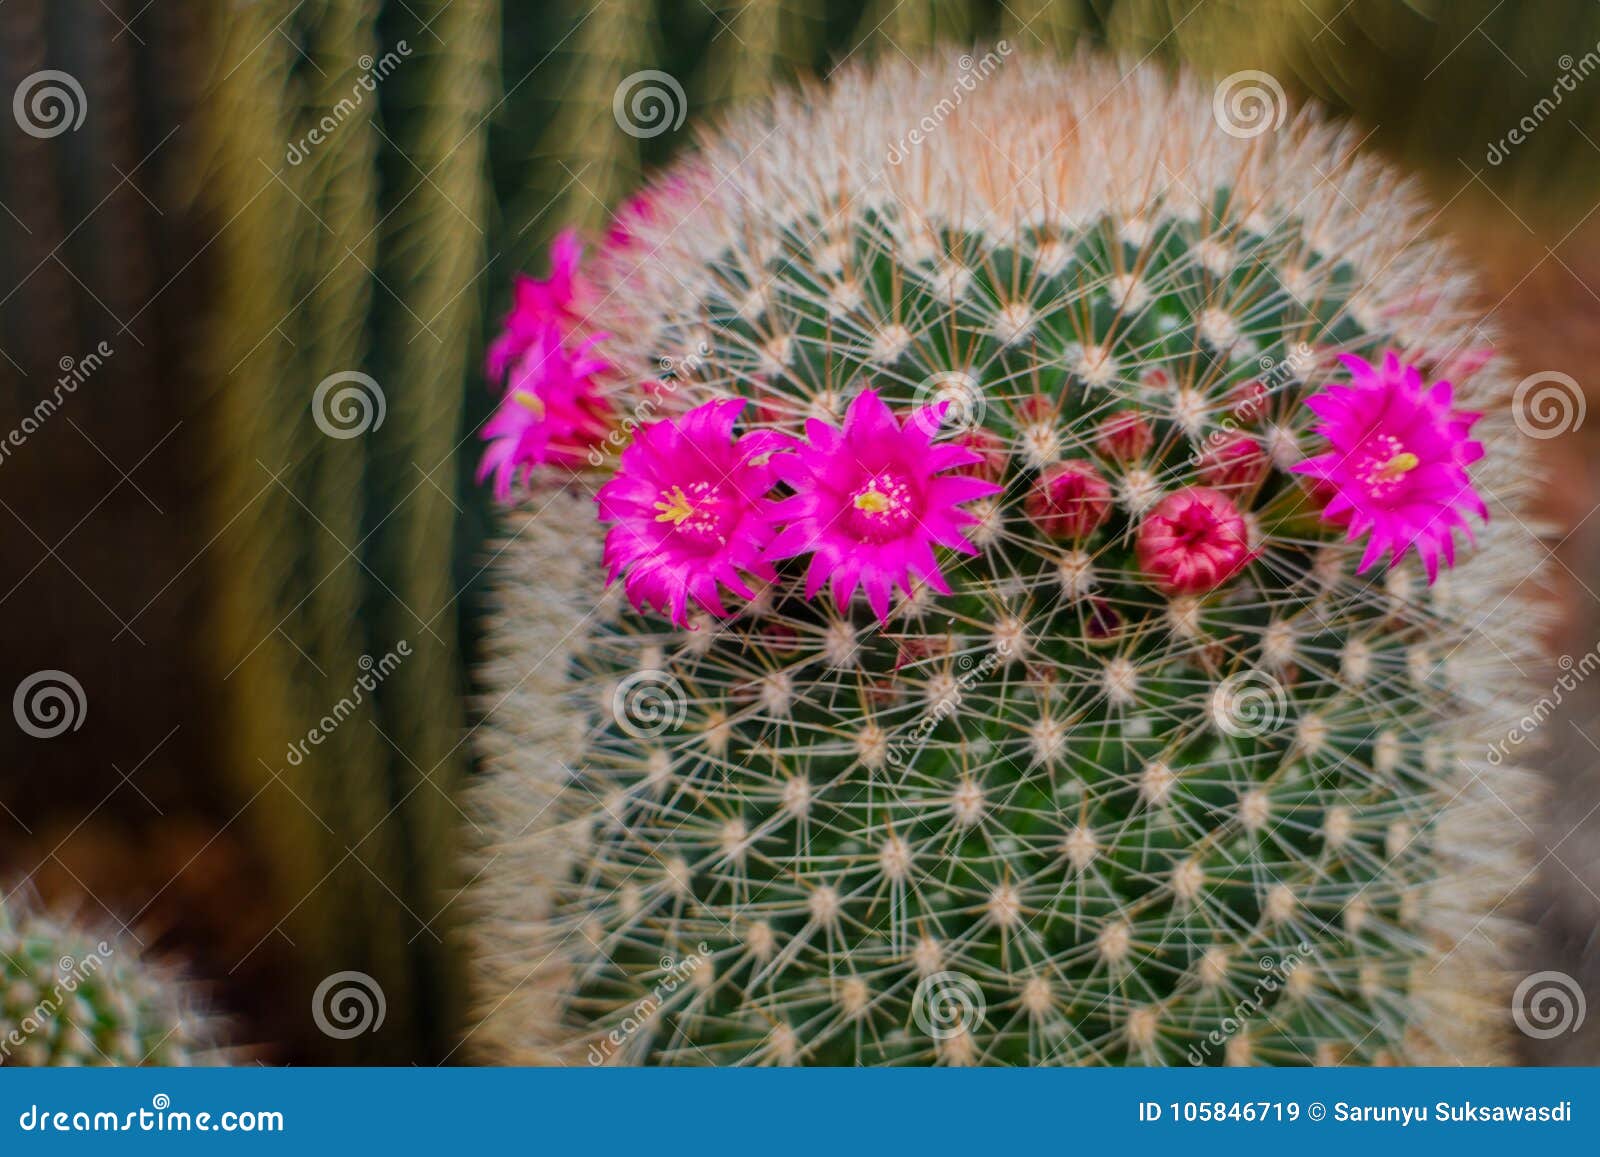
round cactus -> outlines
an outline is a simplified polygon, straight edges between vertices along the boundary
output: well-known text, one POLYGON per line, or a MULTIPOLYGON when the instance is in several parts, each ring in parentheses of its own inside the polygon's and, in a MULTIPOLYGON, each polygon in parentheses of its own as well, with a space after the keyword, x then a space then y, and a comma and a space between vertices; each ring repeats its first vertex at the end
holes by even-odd
POLYGON ((475 895, 477 1021, 469 1037, 485 1059, 571 1063, 1363 1063, 1492 1060, 1503 1046, 1507 898, 1527 868, 1516 834, 1526 775, 1484 756, 1506 693, 1535 663, 1529 581, 1544 553, 1517 515, 1533 486, 1462 268, 1408 184, 1313 112, 1242 128, 1195 79, 996 53, 954 87, 941 62, 854 71, 736 118, 629 204, 591 258, 565 237, 549 282, 523 281, 491 370, 508 378, 483 467, 520 506, 498 562, 499 603, 488 630, 475 895))
POLYGON ((191 1004, 180 977, 166 967, 141 958, 127 938, 114 939, 50 917, 15 902, 0 904, 0 1065, 43 1066, 186 1066, 203 1064, 217 1045, 216 1023, 191 1004))

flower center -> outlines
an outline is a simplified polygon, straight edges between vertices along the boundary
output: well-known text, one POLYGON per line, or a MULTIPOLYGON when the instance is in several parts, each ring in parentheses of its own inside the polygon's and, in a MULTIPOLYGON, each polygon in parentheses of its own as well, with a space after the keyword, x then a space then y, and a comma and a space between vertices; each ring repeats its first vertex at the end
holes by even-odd
POLYGON ((852 495, 849 521, 852 531, 863 540, 879 542, 901 536, 914 521, 912 489, 906 479, 896 471, 886 470, 873 475, 852 495))
POLYGON ((1392 435, 1383 435, 1374 439, 1364 454, 1361 468, 1357 472, 1358 477, 1372 494, 1379 496, 1388 494, 1421 464, 1419 457, 1405 449, 1402 443, 1392 435))
POLYGON ((683 486, 674 486, 662 491, 654 507, 657 512, 655 522, 671 524, 675 533, 694 545, 706 547, 722 546, 726 543, 728 532, 737 518, 736 504, 715 484, 702 481, 683 486))

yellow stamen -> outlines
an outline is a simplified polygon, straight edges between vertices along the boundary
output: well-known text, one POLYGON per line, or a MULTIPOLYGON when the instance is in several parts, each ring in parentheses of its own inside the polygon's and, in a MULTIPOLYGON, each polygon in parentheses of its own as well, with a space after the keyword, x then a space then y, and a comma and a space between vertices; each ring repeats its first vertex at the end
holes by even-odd
POLYGON ((1394 455, 1380 467, 1376 478, 1381 481, 1396 481, 1421 463, 1415 454, 1408 452, 1403 452, 1394 455))
POLYGON ((544 403, 535 394, 524 391, 519 391, 514 394, 515 400, 521 405, 528 410, 536 417, 543 418, 546 411, 544 403))
POLYGON ((888 497, 874 488, 870 488, 854 497, 853 503, 856 509, 873 514, 879 514, 887 512, 892 506, 888 497))
POLYGON ((681 487, 674 487, 665 494, 666 501, 654 503, 654 509, 660 512, 654 521, 680 525, 696 513, 694 506, 687 497, 681 487))

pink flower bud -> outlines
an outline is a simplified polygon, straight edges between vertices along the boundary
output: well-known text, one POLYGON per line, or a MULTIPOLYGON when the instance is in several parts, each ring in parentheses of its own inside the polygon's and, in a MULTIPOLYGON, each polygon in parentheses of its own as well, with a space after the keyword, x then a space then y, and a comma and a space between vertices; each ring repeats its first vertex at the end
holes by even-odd
POLYGON ((1141 571, 1167 594, 1196 594, 1211 591, 1238 573, 1251 559, 1246 523, 1233 503, 1220 492, 1202 487, 1189 487, 1170 495, 1152 508, 1137 531, 1136 552, 1141 571))
POLYGON ((1237 421, 1246 425, 1255 425, 1264 417, 1271 403, 1271 393, 1260 380, 1254 379, 1239 384, 1229 395, 1230 414, 1237 421))
POLYGON ((1092 461, 1079 459, 1055 463, 1042 473, 1025 500, 1025 510, 1028 516, 1045 534, 1058 539, 1083 538, 1098 528, 1108 519, 1111 507, 1111 489, 1092 461))
POLYGON ((1202 455, 1197 468, 1201 477, 1209 485, 1223 489, 1248 489, 1258 484, 1265 478, 1271 467, 1270 460, 1256 439, 1241 433, 1232 433, 1214 439, 1202 455))
POLYGON ((998 482, 1003 478, 1009 455, 1006 443, 998 434, 986 428, 978 427, 964 432, 950 441, 980 456, 980 461, 959 469, 959 473, 975 476, 992 482, 998 482))
POLYGON ((1141 459, 1153 448, 1154 434, 1148 422, 1136 410, 1121 410, 1112 414, 1101 423, 1097 430, 1096 445, 1103 454, 1118 462, 1131 463, 1141 459))

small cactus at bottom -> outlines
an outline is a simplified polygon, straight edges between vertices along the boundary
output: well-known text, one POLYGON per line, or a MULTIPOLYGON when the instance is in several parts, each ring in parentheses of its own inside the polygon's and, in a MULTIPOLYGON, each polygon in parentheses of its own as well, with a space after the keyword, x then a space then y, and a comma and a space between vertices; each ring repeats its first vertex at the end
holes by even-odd
POLYGON ((193 1002, 181 977, 169 967, 142 958, 127 935, 114 942, 78 925, 51 917, 15 900, 0 904, 0 1065, 76 1067, 109 1066, 191 1066, 209 1063, 221 1041, 217 1023, 193 1002))
POLYGON ((489 627, 476 883, 477 1048, 489 1059, 575 1063, 1324 1063, 1495 1059, 1505 1021, 1498 971, 1513 928, 1502 906, 1528 865, 1515 834, 1526 778, 1480 756, 1535 654, 1529 581, 1543 556, 1519 521, 1532 475, 1504 409, 1510 382, 1483 358, 1467 279, 1404 183, 1308 112, 1268 138, 1228 130, 1195 80, 1023 59, 1008 61, 911 147, 901 135, 944 97, 936 64, 842 73, 828 94, 777 97, 636 198, 583 278, 565 277, 510 380, 485 466, 504 494, 526 477, 531 498, 500 558, 500 606, 489 627), (577 446, 562 404, 634 435, 577 446), (1485 493, 1503 513, 1458 560, 1456 535, 1486 518, 1485 493))

